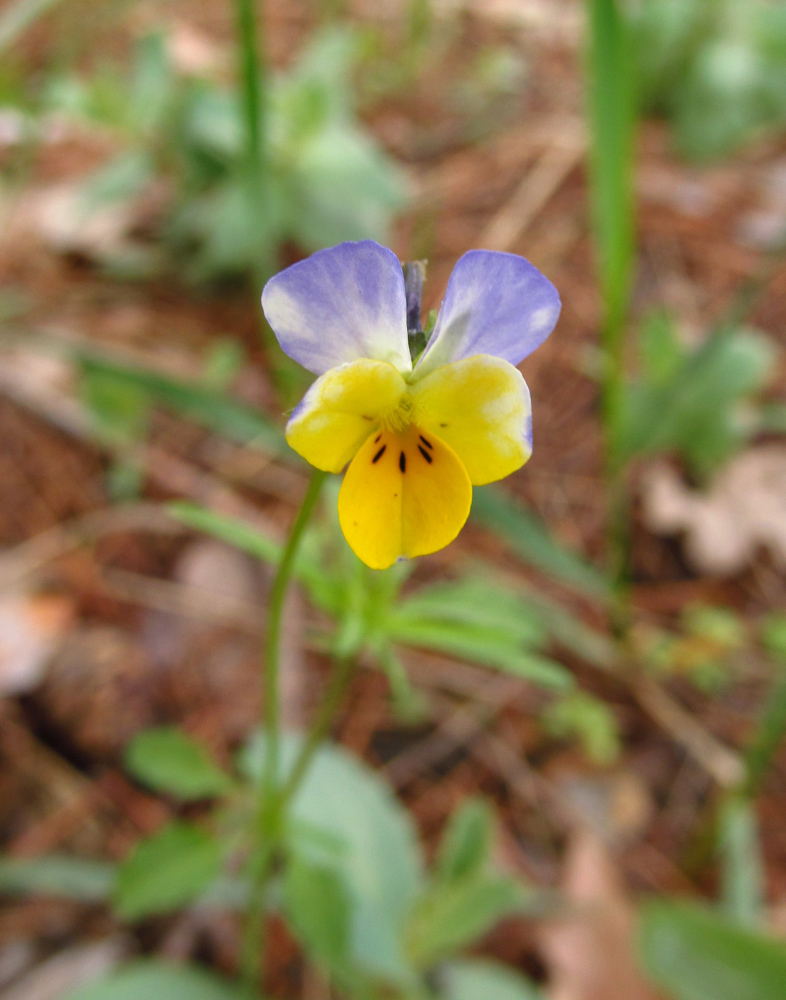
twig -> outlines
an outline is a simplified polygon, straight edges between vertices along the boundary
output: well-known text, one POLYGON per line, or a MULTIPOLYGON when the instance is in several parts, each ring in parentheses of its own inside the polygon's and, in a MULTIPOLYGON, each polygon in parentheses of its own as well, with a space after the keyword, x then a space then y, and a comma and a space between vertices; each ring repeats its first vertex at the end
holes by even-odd
POLYGON ((512 251, 537 214, 541 211, 582 159, 585 149, 585 139, 580 126, 575 126, 566 133, 556 138, 546 147, 533 167, 525 175, 510 198, 497 213, 479 237, 479 245, 485 248, 501 251, 512 251))
POLYGON ((739 787, 745 777, 745 766, 740 756, 721 743, 692 715, 681 706, 656 682, 645 676, 640 676, 630 682, 630 688, 640 705, 658 724, 662 726, 677 743, 683 746, 723 788, 739 787))
POLYGON ((71 551, 109 534, 127 531, 145 531, 167 534, 180 534, 186 529, 170 518, 159 504, 149 503, 140 503, 126 506, 106 508, 86 514, 66 523, 56 525, 49 529, 9 550, 0 553, 0 591, 15 587, 50 563, 71 551))

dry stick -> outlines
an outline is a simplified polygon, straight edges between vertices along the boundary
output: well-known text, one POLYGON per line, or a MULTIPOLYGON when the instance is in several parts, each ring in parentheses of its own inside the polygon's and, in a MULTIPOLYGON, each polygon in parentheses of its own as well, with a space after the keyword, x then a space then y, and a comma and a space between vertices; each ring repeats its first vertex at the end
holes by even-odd
POLYGON ((0 552, 0 590, 12 589, 53 561, 70 552, 109 534, 127 531, 146 531, 162 534, 177 534, 187 530, 167 516, 160 504, 148 503, 140 503, 121 507, 105 508, 83 515, 65 523, 58 524, 11 549, 0 552))
POLYGON ((630 681, 629 687, 639 703, 647 712, 658 723, 702 765, 709 775, 724 788, 738 787, 745 778, 745 766, 740 756, 721 743, 710 733, 687 711, 674 700, 658 685, 651 678, 640 676, 630 681))
POLYGON ((521 695, 522 683, 519 679, 497 678, 491 683, 485 704, 479 707, 472 704, 464 705, 448 714, 428 736, 414 743, 391 760, 384 769, 390 781, 399 788, 415 778, 423 769, 436 764, 455 751, 471 743, 491 720, 494 714, 521 695))
POLYGON ((558 138, 545 148, 534 166, 525 175, 510 198, 494 217, 479 238, 479 245, 494 250, 511 252, 535 217, 544 207, 579 163, 584 155, 586 143, 582 129, 575 125, 567 134, 558 138))

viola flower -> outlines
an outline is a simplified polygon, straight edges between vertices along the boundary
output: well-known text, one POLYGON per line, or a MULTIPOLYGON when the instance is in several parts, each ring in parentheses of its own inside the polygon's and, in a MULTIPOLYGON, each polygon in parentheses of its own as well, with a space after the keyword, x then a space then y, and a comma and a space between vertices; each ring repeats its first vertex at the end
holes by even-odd
POLYGON ((474 249, 460 258, 453 271, 433 332, 419 358, 411 358, 408 317, 419 316, 419 301, 408 302, 402 265, 391 251, 372 241, 340 243, 291 266, 269 280, 262 293, 263 310, 284 352, 318 377, 290 417, 285 433, 290 446, 316 468, 338 474, 349 464, 338 499, 339 520, 346 539, 358 557, 372 568, 385 569, 399 558, 429 554, 449 544, 458 535, 470 512, 473 486, 500 480, 525 464, 532 451, 531 401, 528 387, 516 366, 545 340, 557 322, 561 304, 555 287, 527 259, 511 254, 474 249))

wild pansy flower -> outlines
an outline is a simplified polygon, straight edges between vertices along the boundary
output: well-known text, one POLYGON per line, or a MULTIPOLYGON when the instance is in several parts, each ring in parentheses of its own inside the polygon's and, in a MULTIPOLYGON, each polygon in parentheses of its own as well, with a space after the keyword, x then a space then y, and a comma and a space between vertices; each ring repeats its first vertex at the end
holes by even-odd
POLYGON ((561 304, 555 287, 526 259, 512 254, 474 249, 460 258, 452 274, 432 335, 414 364, 409 346, 418 340, 407 322, 419 324, 418 281, 411 282, 409 303, 402 265, 391 251, 372 241, 340 243, 291 266, 268 281, 262 295, 263 308, 284 352, 318 377, 290 417, 285 433, 290 446, 316 468, 338 474, 348 465, 338 500, 339 520, 346 539, 359 558, 372 568, 387 568, 399 558, 429 554, 451 543, 469 515, 473 487, 503 478, 525 464, 532 451, 531 401, 528 387, 516 366, 545 340, 557 322, 561 304))

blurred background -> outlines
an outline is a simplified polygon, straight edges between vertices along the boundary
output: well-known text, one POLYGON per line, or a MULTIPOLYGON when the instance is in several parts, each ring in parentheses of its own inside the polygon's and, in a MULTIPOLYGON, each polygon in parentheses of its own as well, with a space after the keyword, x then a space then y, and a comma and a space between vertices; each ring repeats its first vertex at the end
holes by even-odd
MULTIPOLYGON (((376 577, 363 577, 336 528, 334 491, 307 541, 308 564, 286 610, 283 714, 295 729, 310 720, 327 677, 326 636, 353 622, 360 667, 332 735, 390 783, 431 859, 452 813, 478 795, 497 813, 493 864, 530 887, 538 903, 479 929, 472 952, 508 964, 551 1000, 786 997, 785 978, 744 991, 680 992, 679 950, 653 922, 640 955, 633 938, 637 907, 658 896, 701 899, 759 944, 786 933, 786 758, 778 747, 786 721, 786 112, 786 10, 767 0, 632 0, 618 11, 622 44, 598 0, 270 0, 255 5, 218 0, 4 0, 0 12, 0 948, 0 999, 56 1000, 134 953, 196 958, 226 973, 237 964, 237 923, 221 909, 105 906, 108 880, 138 842, 178 815, 199 819, 204 804, 183 805, 137 781, 125 748, 145 728, 176 723, 226 766, 257 724, 260 708, 259 649, 274 550, 240 544, 230 526, 242 521, 273 545, 281 540, 306 489, 307 471, 282 442, 281 427, 311 378, 281 355, 257 308, 263 282, 280 268, 343 240, 375 238, 405 260, 428 260, 424 313, 438 307, 457 257, 478 246, 527 256, 560 290, 564 311, 551 339, 521 366, 534 398, 534 457, 503 485, 477 490, 470 524, 449 549, 376 577), (165 505, 175 499, 200 505, 176 520, 165 505), (669 952, 653 978, 653 948, 669 952)), ((326 998, 330 988, 304 964, 302 942, 279 920, 269 944, 271 996, 326 998)))

